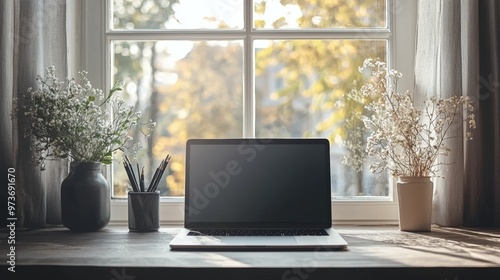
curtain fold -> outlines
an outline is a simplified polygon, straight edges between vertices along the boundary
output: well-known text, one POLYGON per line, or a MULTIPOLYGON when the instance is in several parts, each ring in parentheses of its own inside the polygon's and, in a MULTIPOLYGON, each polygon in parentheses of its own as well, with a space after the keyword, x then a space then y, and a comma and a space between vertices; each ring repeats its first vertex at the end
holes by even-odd
MULTIPOLYGON (((417 25, 417 40, 415 64, 415 90, 417 106, 426 99, 433 96, 442 98, 446 98, 462 94, 463 67, 468 67, 461 59, 461 7, 459 1, 446 1, 426 0, 419 2, 417 25)), ((458 225, 462 223, 463 211, 463 172, 464 168, 463 161, 464 147, 460 138, 446 141, 444 144, 451 148, 453 152, 446 158, 438 157, 437 161, 454 163, 450 165, 444 165, 437 174, 444 178, 437 177, 433 178, 434 186, 433 220, 437 223, 443 225, 458 225)), ((455 135, 462 129, 461 124, 456 124, 450 132, 455 135)))
MULTIPOLYGON (((438 158, 438 161, 452 163, 443 167, 438 175, 445 178, 435 178, 433 213, 433 221, 439 225, 450 226, 468 225, 483 226, 499 225, 500 205, 500 147, 499 126, 500 120, 498 90, 500 80, 498 74, 498 29, 499 5, 493 0, 463 0, 459 1, 445 0, 418 0, 417 41, 415 60, 415 99, 417 104, 432 96, 445 98, 462 95, 471 97, 474 102, 477 126, 473 132, 474 140, 465 142, 459 138, 444 143, 452 149, 450 156, 438 158)), ((464 135, 464 125, 456 124, 450 132, 455 135, 464 135)))
MULTIPOLYGON (((12 109, 13 85, 14 60, 13 59, 13 45, 14 19, 13 15, 14 11, 14 0, 8 0, 4 1, 0 1, 0 137, 1 141, 0 150, 0 173, 3 178, 7 178, 8 168, 13 167, 13 155, 12 151, 13 147, 13 127, 10 115, 12 109)), ((8 188, 2 187, 0 193, 0 198, 2 202, 2 207, 1 215, 2 223, 6 223, 7 219, 7 194, 8 188)))
POLYGON ((1 81, 0 85, 2 102, 1 138, 2 143, 8 143, 1 150, 1 157, 2 173, 8 166, 16 168, 16 211, 19 227, 36 228, 43 227, 48 224, 61 224, 60 205, 60 184, 67 174, 68 170, 68 163, 64 160, 48 161, 46 171, 40 171, 38 167, 30 164, 32 154, 30 148, 31 141, 24 137, 24 132, 30 122, 19 113, 16 121, 12 122, 10 116, 5 117, 12 109, 13 99, 17 98, 19 104, 23 104, 25 96, 29 87, 37 88, 35 77, 43 72, 50 64, 56 66, 58 77, 65 78, 67 74, 66 0, 48 1, 27 0, 23 1, 2 0, 0 12, 2 34, 0 44, 0 49, 3 56, 1 67, 1 81))
POLYGON ((478 16, 478 22, 479 30, 477 38, 479 54, 476 60, 479 69, 476 77, 477 83, 477 91, 474 96, 476 101, 478 127, 474 141, 467 146, 466 179, 464 194, 465 198, 464 213, 464 224, 472 226, 500 226, 500 57, 499 53, 500 49, 499 35, 500 29, 500 4, 494 0, 483 0, 478 2, 476 9, 478 16))

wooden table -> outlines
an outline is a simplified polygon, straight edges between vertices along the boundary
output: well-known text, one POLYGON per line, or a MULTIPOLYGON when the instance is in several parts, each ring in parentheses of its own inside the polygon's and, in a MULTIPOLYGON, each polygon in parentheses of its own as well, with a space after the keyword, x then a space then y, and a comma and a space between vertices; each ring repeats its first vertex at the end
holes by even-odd
MULTIPOLYGON (((36 230, 17 230, 15 251, 16 259, 16 273, 7 272, 6 262, 2 260, 1 275, 16 276, 20 279, 38 279, 42 274, 50 279, 136 279, 281 279, 298 280, 321 279, 485 279, 500 279, 500 229, 478 229, 433 227, 431 232, 423 233, 400 232, 395 226, 339 226, 335 227, 350 245, 347 251, 269 252, 185 252, 171 251, 168 244, 179 229, 163 227, 158 232, 142 233, 129 232, 126 226, 109 226, 100 231, 89 233, 74 233, 62 227, 52 227, 36 230)), ((2 248, 1 255, 5 259, 8 246, 6 242, 6 232, 2 232, 1 241, 2 248)))

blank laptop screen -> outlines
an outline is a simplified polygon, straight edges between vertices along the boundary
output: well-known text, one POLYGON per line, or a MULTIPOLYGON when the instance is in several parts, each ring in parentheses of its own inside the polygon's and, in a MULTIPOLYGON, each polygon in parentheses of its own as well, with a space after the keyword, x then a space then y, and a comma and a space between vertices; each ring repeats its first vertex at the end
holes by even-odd
POLYGON ((186 200, 185 224, 187 228, 305 228, 323 228, 331 226, 331 201, 329 145, 328 139, 298 139, 192 139, 187 142, 186 200))

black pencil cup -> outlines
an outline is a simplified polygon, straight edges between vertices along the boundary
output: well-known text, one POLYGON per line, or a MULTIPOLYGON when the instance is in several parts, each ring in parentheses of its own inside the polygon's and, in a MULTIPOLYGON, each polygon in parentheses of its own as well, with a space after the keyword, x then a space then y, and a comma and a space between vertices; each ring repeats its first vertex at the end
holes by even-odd
POLYGON ((157 231, 159 228, 159 207, 160 195, 159 190, 155 192, 128 192, 128 223, 130 231, 138 231, 142 232, 151 231, 157 231))

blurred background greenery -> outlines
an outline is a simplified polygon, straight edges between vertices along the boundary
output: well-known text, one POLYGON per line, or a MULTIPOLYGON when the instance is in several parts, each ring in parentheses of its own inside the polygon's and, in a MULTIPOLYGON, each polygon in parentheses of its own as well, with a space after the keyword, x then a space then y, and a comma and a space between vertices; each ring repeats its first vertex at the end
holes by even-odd
MULTIPOLYGON (((163 196, 184 196, 185 144, 188 138, 231 138, 243 136, 244 88, 244 40, 216 38, 208 40, 168 40, 168 30, 244 30, 243 0, 145 0, 113 0, 112 27, 116 30, 165 30, 167 35, 151 40, 112 40, 111 47, 113 62, 113 81, 124 81, 124 94, 130 103, 144 112, 145 117, 158 123, 149 138, 142 138, 139 131, 130 131, 131 136, 142 141, 138 161, 145 166, 146 178, 151 178, 155 169, 168 153, 172 159, 158 188, 163 196)), ((358 68, 366 57, 385 60, 388 53, 388 40, 370 37, 370 31, 386 27, 386 0, 254 0, 253 25, 255 30, 295 31, 320 30, 337 34, 330 39, 274 38, 253 40, 255 61, 254 72, 255 137, 327 137, 331 140, 332 196, 388 196, 387 174, 378 177, 368 172, 368 161, 359 172, 341 162, 344 155, 349 152, 343 145, 346 141, 360 141, 366 132, 352 133, 363 126, 361 122, 348 121, 353 113, 363 110, 358 103, 345 103, 343 107, 336 106, 353 87, 353 81, 363 78, 358 68), (361 31, 350 37, 337 35, 354 28, 361 31)), ((113 164, 114 197, 127 197, 128 181, 122 165, 113 164)))

